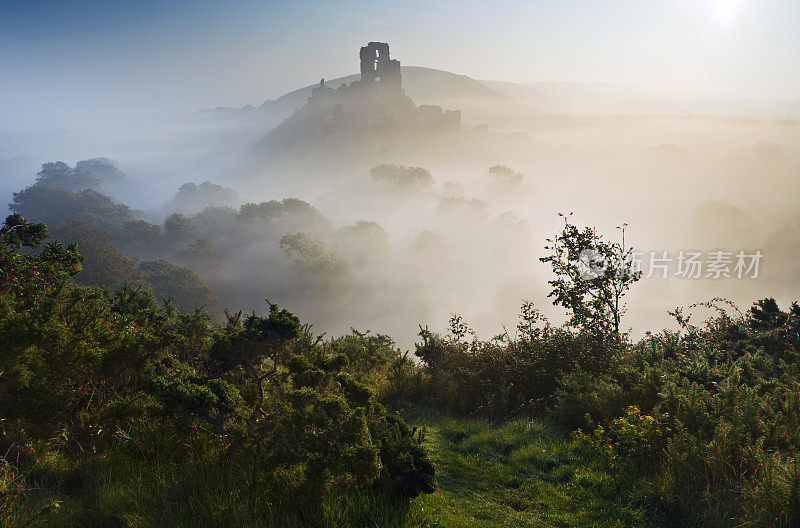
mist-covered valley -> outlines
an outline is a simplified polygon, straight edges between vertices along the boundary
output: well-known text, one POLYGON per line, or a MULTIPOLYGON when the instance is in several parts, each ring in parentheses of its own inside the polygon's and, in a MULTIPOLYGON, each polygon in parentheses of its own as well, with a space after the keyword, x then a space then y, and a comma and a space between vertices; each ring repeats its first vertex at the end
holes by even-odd
POLYGON ((373 0, 369 2, 157 1, 117 2, 8 1, 0 6, 0 307, 0 528, 70 527, 417 528, 685 528, 795 528, 800 525, 800 73, 800 4, 791 0, 701 0, 570 2, 373 0))
MULTIPOLYGON (((800 256, 799 209, 792 198, 800 191, 800 130, 796 122, 779 115, 797 113, 798 101, 728 101, 632 92, 626 87, 555 84, 522 85, 481 81, 428 68, 402 67, 402 90, 415 103, 462 111, 458 130, 395 134, 348 135, 347 128, 335 130, 315 144, 289 136, 279 150, 266 155, 259 152, 268 133, 308 103, 312 85, 257 106, 203 110, 190 115, 143 118, 128 126, 94 127, 89 124, 23 135, 3 144, 3 189, 12 210, 53 227, 68 225, 63 240, 82 242, 98 229, 134 272, 147 261, 165 260, 193 271, 203 295, 175 299, 183 308, 205 303, 217 314, 226 308, 265 311, 265 298, 286 305, 322 332, 338 334, 354 328, 393 335, 405 348, 412 344, 421 324, 443 329, 451 313, 459 313, 486 338, 512 325, 522 300, 531 300, 556 322, 564 317, 547 299, 549 270, 540 262, 546 243, 563 222, 557 213, 573 213, 573 222, 596 227, 608 238, 616 239, 624 222, 628 240, 643 253, 717 250, 763 252, 758 278, 675 278, 674 262, 666 280, 659 269, 631 294, 625 327, 656 328, 672 324, 666 310, 715 297, 729 298, 745 306, 760 294, 787 301, 795 296, 800 278, 793 263, 800 256), (41 163, 64 161, 75 174, 58 181, 45 171, 35 185, 41 163), (83 189, 92 189, 131 209, 110 214, 111 204, 88 198, 83 189), (84 170, 92 177, 79 182, 81 159, 111 159, 84 170), (118 174, 111 182, 102 171, 112 165, 118 174)), ((354 82, 357 75, 326 83, 329 90, 354 82)), ((302 123, 293 133, 314 135, 314 124, 302 123)))

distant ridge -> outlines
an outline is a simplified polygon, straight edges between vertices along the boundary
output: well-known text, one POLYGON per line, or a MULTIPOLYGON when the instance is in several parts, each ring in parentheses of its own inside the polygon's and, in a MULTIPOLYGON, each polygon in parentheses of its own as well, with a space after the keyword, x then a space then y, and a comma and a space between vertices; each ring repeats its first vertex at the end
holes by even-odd
MULTIPOLYGON (((518 123, 528 118, 546 115, 617 115, 738 118, 776 120, 787 120, 787 115, 795 120, 800 113, 800 99, 755 99, 722 97, 700 94, 678 94, 662 93, 627 84, 546 81, 523 83, 474 79, 470 77, 436 69, 404 65, 401 69, 405 93, 418 104, 435 104, 447 109, 462 109, 462 123, 469 126, 480 123, 499 124, 505 121, 518 123)), ((315 84, 311 84, 255 106, 206 110, 201 113, 215 115, 257 114, 265 117, 262 121, 274 126, 305 104, 315 84)), ((359 79, 357 74, 325 81, 332 88, 359 79)))
MULTIPOLYGON (((430 68, 411 66, 402 66, 401 70, 404 91, 416 104, 441 106, 446 109, 461 109, 463 122, 468 125, 494 121, 499 116, 535 116, 538 112, 509 96, 499 92, 481 82, 467 76, 430 68)), ((280 121, 305 105, 313 90, 318 85, 314 83, 289 92, 275 99, 266 100, 259 106, 250 106, 242 108, 221 108, 205 111, 202 113, 217 113, 262 112, 280 121)), ((358 73, 325 81, 326 86, 336 89, 343 84, 349 84, 359 79, 358 73)))

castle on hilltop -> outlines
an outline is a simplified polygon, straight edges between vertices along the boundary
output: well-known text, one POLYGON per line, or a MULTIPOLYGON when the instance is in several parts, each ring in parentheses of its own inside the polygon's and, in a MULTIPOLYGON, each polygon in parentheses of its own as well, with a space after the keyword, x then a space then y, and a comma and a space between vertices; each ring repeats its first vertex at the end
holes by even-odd
POLYGON ((380 42, 370 42, 360 49, 360 78, 348 84, 342 84, 335 89, 326 85, 324 79, 314 87, 306 104, 265 136, 255 148, 264 155, 283 156, 298 149, 311 149, 316 152, 340 149, 350 146, 364 152, 373 149, 383 150, 433 135, 460 131, 461 124, 461 110, 444 110, 436 105, 417 105, 403 91, 400 61, 390 58, 389 44, 380 42))
POLYGON ((394 111, 393 116, 406 124, 415 124, 433 131, 454 131, 460 129, 461 117, 461 110, 450 110, 442 111, 441 107, 434 105, 415 105, 404 93, 402 88, 401 65, 400 60, 390 59, 389 43, 369 42, 366 46, 360 47, 360 79, 349 84, 343 84, 335 90, 325 84, 324 78, 313 90, 307 104, 312 108, 323 108, 335 100, 339 107, 337 114, 345 110, 357 112, 361 110, 366 111, 371 108, 379 113, 389 108, 394 111))
MULTIPOLYGON (((401 80, 400 61, 390 59, 389 44, 378 42, 371 42, 360 48, 360 81, 355 81, 348 86, 358 86, 379 88, 388 92, 402 94, 401 80)), ((318 85, 312 89, 312 96, 309 101, 315 98, 331 95, 337 91, 325 85, 323 78, 318 85)), ((348 85, 341 85, 340 89, 348 85)))

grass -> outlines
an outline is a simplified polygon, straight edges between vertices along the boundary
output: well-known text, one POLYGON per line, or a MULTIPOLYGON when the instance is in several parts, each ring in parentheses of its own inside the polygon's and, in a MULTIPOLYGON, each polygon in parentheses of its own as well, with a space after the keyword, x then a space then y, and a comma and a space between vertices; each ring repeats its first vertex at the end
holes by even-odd
POLYGON ((141 527, 219 526, 396 528, 523 527, 652 527, 642 506, 631 504, 628 493, 599 461, 570 447, 566 433, 540 421, 520 420, 497 425, 478 420, 448 418, 429 412, 420 412, 408 417, 409 422, 425 426, 426 444, 437 470, 438 491, 406 502, 385 494, 368 491, 331 499, 316 507, 302 503, 297 496, 277 490, 268 493, 245 478, 231 484, 219 468, 204 463, 191 446, 175 447, 170 456, 144 456, 130 449, 116 449, 91 462, 77 462, 55 455, 43 456, 26 481, 26 490, 0 512, 0 528, 28 526, 141 527), (60 506, 34 517, 55 502, 60 506))
POLYGON ((421 526, 457 528, 462 527, 635 527, 648 525, 645 509, 630 504, 629 494, 618 486, 614 476, 608 473, 600 461, 579 453, 571 447, 565 434, 544 422, 521 420, 495 425, 481 421, 422 415, 411 418, 412 422, 426 425, 427 445, 437 469, 438 490, 434 494, 417 498, 411 504, 410 512, 422 520, 421 526))

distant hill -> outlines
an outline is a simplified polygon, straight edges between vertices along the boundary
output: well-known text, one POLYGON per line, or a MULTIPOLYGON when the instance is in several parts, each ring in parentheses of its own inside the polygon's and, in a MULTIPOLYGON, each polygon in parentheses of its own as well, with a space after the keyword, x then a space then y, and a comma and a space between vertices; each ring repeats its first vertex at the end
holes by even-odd
MULTIPOLYGON (((510 96, 501 93, 481 82, 464 75, 459 75, 436 69, 409 66, 400 68, 404 92, 418 105, 438 105, 445 109, 458 109, 462 111, 462 122, 468 126, 480 123, 495 123, 509 118, 532 117, 539 113, 510 96)), ((317 82, 287 93, 279 98, 265 101, 259 107, 229 108, 221 108, 201 112, 205 115, 262 114, 266 121, 274 121, 274 125, 305 105, 317 82)), ((349 84, 359 79, 359 74, 347 76, 325 81, 325 85, 335 89, 344 84, 349 84)))
POLYGON ((498 91, 484 83, 464 75, 459 75, 440 70, 418 67, 402 68, 403 81, 406 94, 418 104, 436 104, 448 109, 460 109, 462 113, 462 122, 467 125, 482 123, 497 125, 526 118, 538 117, 542 113, 512 96, 498 91))
MULTIPOLYGON (((401 71, 404 92, 417 104, 438 105, 445 109, 461 109, 463 124, 468 127, 484 122, 492 126, 512 128, 547 115, 602 115, 712 117, 782 120, 789 118, 796 121, 800 114, 800 100, 768 100, 724 98, 704 95, 658 93, 630 85, 614 83, 548 82, 520 83, 474 79, 470 77, 431 68, 404 66, 401 71)), ((222 119, 230 125, 252 126, 261 131, 274 127, 305 105, 316 82, 285 94, 277 99, 266 100, 259 106, 247 106, 243 108, 220 108, 198 112, 199 116, 216 121, 222 119)), ((359 75, 355 74, 326 81, 326 85, 332 88, 358 80, 359 75)))
MULTIPOLYGON (((461 130, 461 112, 457 109, 443 111, 440 105, 418 104, 402 90, 400 82, 361 80, 347 84, 345 79, 334 79, 331 85, 321 83, 312 89, 311 95, 299 109, 263 137, 252 150, 254 159, 271 163, 278 161, 314 158, 347 157, 357 154, 384 152, 430 137, 457 133, 461 130)), ((288 93, 283 102, 276 100, 274 104, 287 104, 286 101, 299 101, 304 94, 288 93)), ((490 91, 477 83, 471 87, 485 93, 490 91)), ((420 76, 427 79, 431 76, 424 73, 420 76)))
MULTIPOLYGON (((790 118, 796 120, 800 114, 800 100, 782 100, 729 98, 700 94, 679 94, 654 92, 634 85, 615 83, 560 82, 556 81, 520 83, 474 79, 470 77, 430 68, 409 66, 401 68, 405 93, 418 104, 435 104, 447 109, 461 109, 463 123, 468 126, 480 123, 495 125, 515 123, 545 114, 669 116, 715 117, 778 120, 790 118)), ((260 107, 273 113, 283 113, 287 116, 303 105, 311 94, 313 84, 288 93, 277 99, 264 102, 260 107)), ((358 79, 357 74, 325 82, 333 88, 358 79)))
POLYGON ((499 94, 512 98, 528 106, 549 114, 664 116, 741 118, 773 120, 796 119, 800 113, 800 100, 778 100, 729 98, 699 94, 659 93, 631 85, 615 83, 549 82, 516 83, 499 81, 477 81, 499 94))
MULTIPOLYGON (((511 98, 501 94, 490 88, 483 83, 464 75, 459 75, 437 69, 409 66, 402 66, 401 71, 403 87, 406 94, 418 104, 437 104, 441 105, 452 98, 471 97, 491 98, 500 101, 510 102, 511 98)), ((317 83, 287 93, 275 100, 267 100, 262 104, 261 108, 280 106, 298 108, 305 104, 317 83)), ((325 81, 326 85, 336 89, 342 84, 348 84, 359 79, 358 73, 347 76, 325 81)))

